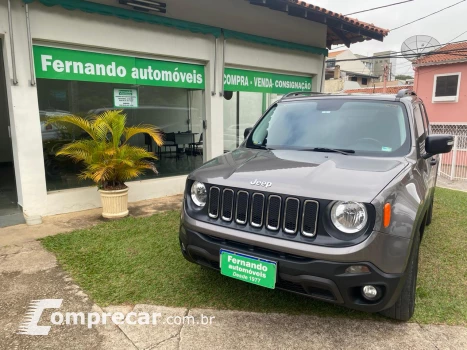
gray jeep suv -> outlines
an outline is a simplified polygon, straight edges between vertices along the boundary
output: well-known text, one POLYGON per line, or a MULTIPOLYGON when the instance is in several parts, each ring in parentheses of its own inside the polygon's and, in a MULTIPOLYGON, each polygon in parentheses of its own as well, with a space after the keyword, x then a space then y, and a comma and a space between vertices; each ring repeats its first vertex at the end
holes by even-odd
POLYGON ((432 135, 423 102, 412 92, 402 89, 397 95, 352 95, 301 93, 288 94, 270 107, 253 128, 245 129, 245 139, 239 148, 207 162, 188 176, 182 211, 179 237, 182 254, 188 261, 219 270, 224 275, 268 288, 281 289, 363 311, 376 312, 398 320, 408 320, 414 312, 419 246, 426 226, 431 222, 439 153, 450 152, 454 139, 447 135, 432 135))

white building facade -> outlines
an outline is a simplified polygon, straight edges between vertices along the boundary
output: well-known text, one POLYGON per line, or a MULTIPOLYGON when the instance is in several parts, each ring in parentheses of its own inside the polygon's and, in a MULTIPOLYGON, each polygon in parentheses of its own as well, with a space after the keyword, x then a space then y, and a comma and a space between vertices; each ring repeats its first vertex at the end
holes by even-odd
MULTIPOLYGON (((166 14, 138 11, 116 0, 85 1, 69 0, 0 0, 0 86, 0 105, 0 139, 10 141, 0 143, 0 168, 3 180, 11 185, 3 192, 5 203, 19 206, 28 224, 38 224, 44 216, 101 207, 100 198, 94 185, 77 179, 81 167, 55 155, 62 144, 84 137, 80 131, 50 127, 45 120, 64 114, 87 116, 111 109, 123 109, 130 125, 147 124, 158 126, 165 133, 166 145, 160 149, 144 136, 133 140, 134 144, 152 151, 160 158, 155 164, 160 174, 149 174, 128 183, 130 202, 183 193, 186 175, 204 162, 236 147, 243 138, 243 129, 254 124, 271 102, 290 91, 321 91, 325 59, 329 42, 326 24, 294 17, 240 0, 166 0, 166 14)), ((2 206, 0 191, 0 211, 2 206)))

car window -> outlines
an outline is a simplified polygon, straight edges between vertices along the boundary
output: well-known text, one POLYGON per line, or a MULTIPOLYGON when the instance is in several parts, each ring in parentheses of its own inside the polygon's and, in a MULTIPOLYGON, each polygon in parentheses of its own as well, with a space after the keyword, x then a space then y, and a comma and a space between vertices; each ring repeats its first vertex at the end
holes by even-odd
POLYGON ((246 144, 247 147, 266 147, 276 149, 297 149, 328 148, 354 150, 356 155, 390 156, 403 155, 409 153, 410 145, 408 119, 402 104, 398 102, 328 99, 289 102, 285 101, 278 104, 269 110, 251 134, 246 144))
POLYGON ((423 105, 421 105, 421 111, 422 113, 425 126, 425 130, 426 130, 428 135, 431 134, 431 125, 430 125, 426 110, 425 106, 423 105))
POLYGON ((423 137, 421 136, 425 135, 425 126, 423 121, 423 117, 421 111, 420 105, 419 104, 415 104, 414 107, 413 112, 414 110, 414 117, 417 130, 417 134, 418 138, 423 137))

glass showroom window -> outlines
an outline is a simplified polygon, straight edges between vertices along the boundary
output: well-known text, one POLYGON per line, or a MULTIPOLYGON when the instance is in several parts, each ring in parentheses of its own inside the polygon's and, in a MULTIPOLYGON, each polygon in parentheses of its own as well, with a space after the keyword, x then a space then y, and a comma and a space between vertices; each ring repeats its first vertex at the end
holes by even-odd
POLYGON ((92 182, 79 180, 77 176, 82 168, 81 164, 76 164, 64 157, 57 157, 55 154, 60 147, 74 139, 85 138, 86 134, 75 128, 58 127, 45 124, 47 119, 56 116, 73 114, 88 118, 107 110, 122 109, 127 116, 127 125, 150 124, 160 128, 165 134, 165 145, 159 148, 148 135, 139 135, 132 138, 130 143, 144 148, 154 153, 159 159, 154 162, 159 174, 147 173, 138 179, 143 179, 187 174, 202 164, 203 160, 202 120, 203 112, 203 90, 136 85, 47 79, 38 79, 37 84, 47 186, 48 191, 87 186, 91 186, 92 182), (132 94, 137 102, 131 107, 115 107, 115 96, 122 92, 132 94))

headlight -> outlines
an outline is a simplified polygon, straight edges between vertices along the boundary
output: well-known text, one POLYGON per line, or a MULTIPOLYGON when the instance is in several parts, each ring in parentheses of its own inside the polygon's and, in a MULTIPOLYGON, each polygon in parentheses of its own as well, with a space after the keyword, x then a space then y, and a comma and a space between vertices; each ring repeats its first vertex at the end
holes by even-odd
POLYGON ((204 207, 206 203, 207 199, 207 193, 205 185, 200 182, 196 181, 192 184, 191 191, 191 197, 193 201, 196 205, 200 207, 204 207))
POLYGON ((367 211, 364 205, 360 203, 354 202, 336 202, 333 206, 331 210, 331 218, 332 222, 337 229, 345 233, 352 234, 361 231, 365 226, 368 220, 368 216, 367 211))

